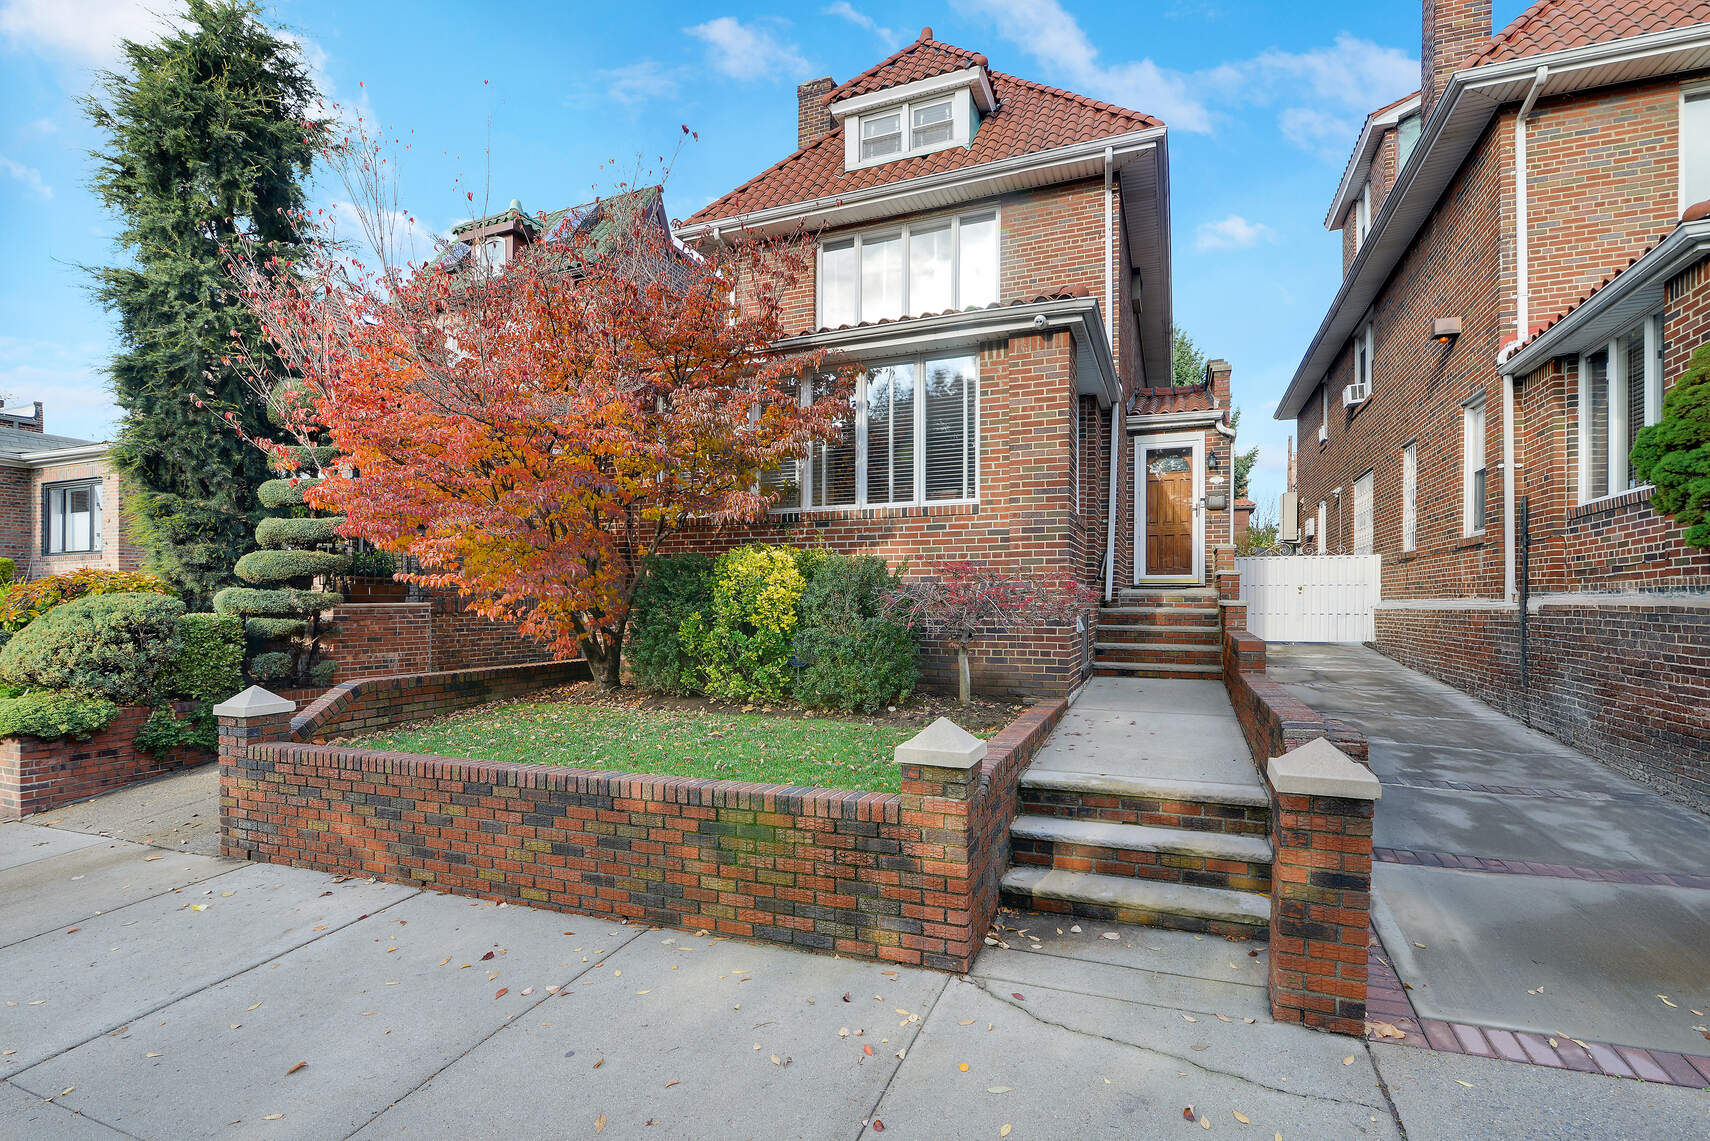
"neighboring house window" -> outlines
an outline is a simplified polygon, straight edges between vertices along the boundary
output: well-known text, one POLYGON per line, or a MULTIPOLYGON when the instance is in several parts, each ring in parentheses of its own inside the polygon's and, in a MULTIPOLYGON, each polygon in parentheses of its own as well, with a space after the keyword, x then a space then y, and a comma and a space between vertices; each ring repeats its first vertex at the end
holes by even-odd
POLYGON ((1401 118, 1397 126, 1397 170, 1405 166, 1421 135, 1422 121, 1419 112, 1413 112, 1401 118))
POLYGON ((1483 533, 1485 529, 1487 477, 1486 456, 1486 422, 1484 398, 1482 394, 1463 406, 1463 534, 1470 536, 1483 533))
POLYGON ((990 211, 911 223, 898 229, 873 232, 822 242, 819 255, 818 288, 819 326, 834 327, 987 305, 998 300, 998 216, 990 211))
POLYGON ((1402 548, 1404 552, 1413 552, 1417 546, 1417 446, 1415 441, 1404 447, 1402 455, 1402 548))
POLYGON ((1369 471, 1355 481, 1353 496, 1353 538, 1355 554, 1373 554, 1373 473, 1369 471))
POLYGON ((796 462, 762 480, 769 487, 781 482, 795 484, 773 510, 789 510, 803 504, 811 508, 854 508, 974 500, 977 496, 978 432, 978 386, 976 357, 959 356, 942 358, 918 358, 874 368, 859 380, 837 443, 814 446, 805 464, 796 462))
POLYGON ((502 237, 493 237, 482 240, 477 247, 477 255, 488 276, 498 276, 507 260, 506 240, 502 237))
POLYGON ((101 509, 102 487, 99 481, 72 484, 50 485, 44 488, 44 551, 48 554, 98 551, 102 549, 101 532, 101 509))
POLYGON ((1372 390, 1374 347, 1373 324, 1368 322, 1355 336, 1354 347, 1354 365, 1353 388, 1357 391, 1345 394, 1344 403, 1350 404, 1357 403, 1369 398, 1372 390))
POLYGON ((1683 93, 1679 129, 1679 156, 1682 208, 1710 198, 1710 88, 1683 93))
POLYGON ((1317 550, 1319 554, 1328 554, 1328 546, 1327 525, 1328 521, 1327 508, 1327 501, 1320 500, 1317 507, 1316 520, 1317 550))
POLYGON ((1369 176, 1362 188, 1361 194, 1356 204, 1355 235, 1355 248, 1356 252, 1361 248, 1369 231, 1371 219, 1372 195, 1371 182, 1369 176))
POLYGON ((1329 379, 1327 377, 1321 388, 1321 413, 1317 436, 1319 442, 1326 442, 1328 437, 1328 424, 1329 414, 1328 393, 1330 385, 1329 379))
POLYGON ((1579 501, 1588 502, 1641 486, 1630 460, 1633 438, 1642 427, 1658 422, 1662 405, 1661 314, 1649 317, 1596 352, 1580 357, 1578 431, 1579 501))

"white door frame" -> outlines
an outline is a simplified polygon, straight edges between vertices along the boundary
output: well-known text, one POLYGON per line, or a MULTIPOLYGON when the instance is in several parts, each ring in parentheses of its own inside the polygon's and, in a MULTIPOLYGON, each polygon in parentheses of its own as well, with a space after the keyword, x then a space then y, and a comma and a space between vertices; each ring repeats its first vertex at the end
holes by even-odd
POLYGON ((1178 583, 1203 583, 1204 561, 1205 492, 1204 437, 1203 432, 1182 432, 1173 434, 1139 435, 1134 437, 1134 473, 1136 494, 1134 505, 1134 584, 1144 581, 1178 583), (1145 562, 1147 514, 1145 475, 1149 451, 1175 449, 1191 447, 1193 486, 1193 571, 1187 575, 1162 576, 1149 574, 1145 562))

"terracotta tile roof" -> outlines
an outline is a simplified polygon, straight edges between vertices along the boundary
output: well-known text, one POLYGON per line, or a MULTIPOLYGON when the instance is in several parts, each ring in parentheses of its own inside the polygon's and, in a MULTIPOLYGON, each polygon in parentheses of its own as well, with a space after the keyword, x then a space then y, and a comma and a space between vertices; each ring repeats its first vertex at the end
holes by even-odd
POLYGON ((1496 36, 1486 48, 1469 60, 1466 66, 1477 66, 1680 27, 1710 22, 1710 0, 1539 0, 1496 36))
POLYGON ((1207 384, 1136 389, 1130 412, 1136 415, 1156 415, 1213 410, 1216 406, 1207 384))
MULTIPOLYGON (((988 73, 998 105, 983 117, 972 144, 846 172, 842 125, 706 206, 686 220, 691 225, 748 212, 861 190, 945 171, 975 167, 998 160, 1164 125, 1154 117, 994 71, 988 73)), ((829 93, 829 98, 844 98, 972 65, 979 55, 925 38, 829 93)))
MULTIPOLYGON (((933 313, 912 314, 904 317, 883 319, 836 326, 823 326, 816 329, 802 329, 798 335, 808 335, 818 332, 828 332, 842 329, 875 328, 890 325, 898 325, 925 318, 961 312, 974 312, 976 308, 960 310, 951 309, 933 313)), ((1090 291, 1085 286, 1075 286, 1045 294, 990 303, 979 310, 994 310, 1016 306, 1090 296, 1090 291)))

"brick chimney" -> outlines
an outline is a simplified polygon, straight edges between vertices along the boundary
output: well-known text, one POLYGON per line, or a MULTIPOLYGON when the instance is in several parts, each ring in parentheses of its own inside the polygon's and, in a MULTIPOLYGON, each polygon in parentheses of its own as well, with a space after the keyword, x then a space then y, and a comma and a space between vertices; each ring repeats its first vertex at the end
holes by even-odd
POLYGON ((1422 14, 1421 67, 1421 118, 1428 118, 1449 77, 1486 43, 1493 33, 1491 0, 1423 0, 1422 14))
POLYGON ((797 89, 798 101, 798 148, 804 148, 830 133, 833 127, 832 119, 823 97, 835 87, 832 77, 826 76, 800 84, 797 89))
POLYGON ((0 426, 8 426, 24 431, 39 433, 44 433, 44 423, 43 406, 41 402, 35 401, 28 411, 21 407, 0 408, 0 426))
POLYGON ((1232 368, 1228 362, 1219 358, 1210 360, 1206 364, 1205 379, 1216 406, 1223 409, 1231 408, 1231 384, 1232 368))

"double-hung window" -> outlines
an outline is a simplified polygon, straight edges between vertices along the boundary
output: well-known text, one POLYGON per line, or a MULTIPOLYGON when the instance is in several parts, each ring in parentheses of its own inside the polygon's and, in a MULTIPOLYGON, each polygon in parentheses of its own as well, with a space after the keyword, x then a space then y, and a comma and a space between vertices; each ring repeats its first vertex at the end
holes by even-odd
POLYGON ((1710 87, 1682 93, 1678 136, 1681 200, 1682 208, 1710 198, 1710 87))
POLYGON ((1579 500, 1582 504, 1640 486, 1629 455, 1637 431, 1659 421, 1662 401, 1661 317, 1655 314, 1596 351, 1581 356, 1579 364, 1578 422, 1579 500))
POLYGON ((1486 441, 1486 413, 1484 396, 1480 394, 1463 405, 1463 534, 1467 536, 1482 534, 1486 528, 1487 488, 1486 441))
POLYGON ((98 480, 46 486, 43 491, 44 523, 42 532, 44 553, 51 554, 100 551, 102 547, 101 524, 101 484, 98 480))
POLYGON ((1411 552, 1417 549, 1417 441, 1405 445, 1402 454, 1402 551, 1411 552))
POLYGON ((786 491, 773 510, 877 507, 976 500, 978 493, 978 362, 972 355, 908 359, 873 368, 859 380, 840 423, 840 439, 813 447, 804 461, 795 461, 763 481, 766 486, 784 483, 786 491))
POLYGON ((1370 228, 1372 203, 1372 187, 1369 177, 1362 187, 1361 195, 1356 204, 1355 233, 1355 252, 1362 248, 1370 228))
POLYGON ((998 218, 994 211, 937 218, 821 242, 817 280, 818 324, 825 328, 984 306, 998 300, 998 218))
POLYGON ((887 114, 865 117, 860 122, 860 156, 863 162, 897 154, 903 150, 903 111, 899 110, 887 114))
POLYGON ((1355 554, 1372 554, 1374 549, 1374 474, 1369 470, 1355 481, 1353 495, 1353 541, 1355 554))

